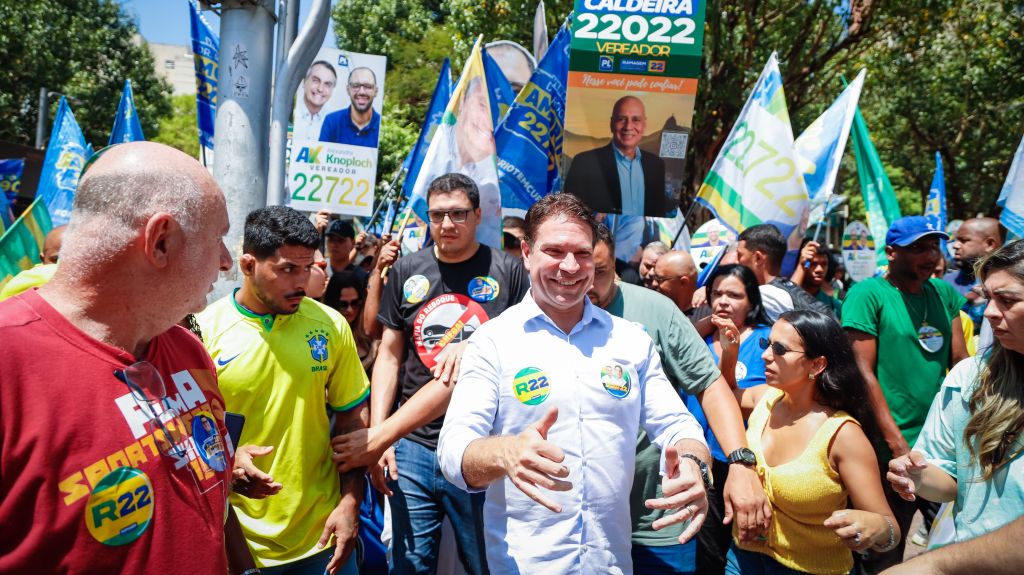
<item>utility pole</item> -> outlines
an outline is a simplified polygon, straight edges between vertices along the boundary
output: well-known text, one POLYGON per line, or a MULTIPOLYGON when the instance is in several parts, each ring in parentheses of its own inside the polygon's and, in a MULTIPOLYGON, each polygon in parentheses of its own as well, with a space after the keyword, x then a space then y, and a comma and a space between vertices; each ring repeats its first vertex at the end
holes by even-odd
POLYGON ((231 270, 222 274, 211 295, 212 300, 228 294, 242 282, 238 266, 242 242, 245 217, 253 210, 266 206, 266 178, 268 162, 268 140, 270 109, 271 77, 275 61, 273 52, 275 23, 274 0, 223 0, 220 4, 220 47, 218 67, 218 102, 214 137, 216 156, 213 167, 213 176, 224 192, 231 226, 225 242, 234 260, 231 270))

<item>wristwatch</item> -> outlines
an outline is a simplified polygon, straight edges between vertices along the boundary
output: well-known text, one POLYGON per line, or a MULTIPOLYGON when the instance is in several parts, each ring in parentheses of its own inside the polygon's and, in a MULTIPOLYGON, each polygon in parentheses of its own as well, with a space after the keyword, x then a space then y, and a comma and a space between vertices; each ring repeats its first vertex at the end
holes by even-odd
POLYGON ((712 473, 706 463, 696 456, 692 454, 687 453, 681 455, 681 457, 690 459, 697 463, 705 490, 709 491, 714 489, 712 473))
POLYGON ((738 464, 750 467, 755 467, 757 463, 755 453, 748 448, 742 447, 735 450, 729 454, 727 460, 729 464, 738 464))

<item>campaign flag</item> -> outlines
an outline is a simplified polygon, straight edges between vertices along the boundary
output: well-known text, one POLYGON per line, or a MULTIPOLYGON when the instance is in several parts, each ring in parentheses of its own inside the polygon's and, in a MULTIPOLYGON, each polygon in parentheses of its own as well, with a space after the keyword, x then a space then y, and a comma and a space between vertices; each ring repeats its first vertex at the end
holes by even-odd
POLYGON ((0 233, 12 224, 13 218, 12 206, 17 196, 17 192, 20 187, 21 176, 24 166, 24 158, 19 159, 6 159, 0 160, 0 233))
POLYGON ((201 14, 195 0, 189 0, 191 39, 197 88, 196 101, 200 143, 203 147, 213 149, 214 143, 214 133, 218 86, 217 78, 218 74, 219 40, 209 24, 201 14))
POLYGON ((826 199, 832 194, 840 164, 842 159, 860 94, 862 89, 866 72, 861 70, 853 82, 849 84, 831 106, 813 122, 807 128, 794 142, 798 165, 802 173, 809 197, 812 201, 821 196, 826 199))
POLYGON ((798 171, 791 127, 776 54, 772 54, 698 193, 696 200, 712 211, 723 224, 737 234, 754 225, 771 224, 777 227, 787 239, 790 251, 798 249, 806 227, 805 220, 809 202, 804 179, 798 171))
MULTIPOLYGON (((857 171, 865 206, 869 228, 874 238, 884 238, 891 224, 902 216, 894 192, 875 147, 871 140, 869 132, 859 108, 856 112, 852 129, 857 171)), ((875 247, 878 266, 887 266, 884 241, 875 241, 875 247)))
POLYGON ((996 204, 1003 209, 999 220, 1012 234, 1018 238, 1024 237, 1024 138, 1022 138, 1012 161, 1010 169, 996 204))
POLYGON ((497 174, 493 124, 491 118, 488 90, 481 54, 482 35, 475 43, 458 82, 447 105, 443 116, 430 143, 422 166, 410 194, 412 198, 425 198, 428 185, 439 176, 452 172, 461 173, 473 179, 479 188, 481 216, 476 235, 479 242, 492 247, 500 247, 502 238, 501 200, 497 174))
POLYGON ((537 200, 559 188, 559 169, 561 161, 570 39, 568 27, 563 25, 527 84, 522 90, 495 132, 502 205, 508 208, 529 209, 537 200))
POLYGON ((108 145, 145 140, 133 100, 133 94, 130 80, 125 80, 124 86, 108 145))
MULTIPOLYGON (((947 222, 946 195, 943 166, 940 153, 935 152, 936 168, 930 188, 924 214, 934 229, 945 230, 947 222)), ((942 239, 941 244, 942 253, 946 254, 946 241, 942 239)))
POLYGON ((489 96, 492 120, 492 125, 497 126, 504 114, 512 104, 516 95, 514 90, 496 61, 488 54, 485 47, 482 51, 482 59, 489 92, 489 96))
MULTIPOLYGON (((406 173, 405 182, 415 185, 431 142, 444 114, 450 100, 453 89, 449 59, 445 58, 441 68, 420 134, 413 149, 404 162, 406 173)), ((425 195, 420 197, 414 196, 410 197, 409 205, 421 220, 427 221, 425 195)))
POLYGON ((46 152, 37 190, 37 197, 43 198, 54 226, 61 226, 68 223, 81 170, 91 153, 91 147, 87 145, 82 132, 74 117, 65 97, 61 96, 46 152))
POLYGON ((22 271, 28 269, 41 262, 40 256, 45 236, 53 227, 51 222, 50 215, 42 198, 38 198, 32 204, 6 231, 0 239, 0 290, 12 278, 22 271))
POLYGON ((720 249, 713 258, 699 273, 696 284, 698 289, 704 287, 711 275, 720 263, 723 257, 728 250, 727 248, 725 249, 720 249))

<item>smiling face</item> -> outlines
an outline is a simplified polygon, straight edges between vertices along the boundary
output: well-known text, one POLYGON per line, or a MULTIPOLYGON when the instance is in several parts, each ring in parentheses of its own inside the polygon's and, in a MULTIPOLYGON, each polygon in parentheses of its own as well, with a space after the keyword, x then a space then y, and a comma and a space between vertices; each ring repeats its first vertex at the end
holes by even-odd
POLYGON ((594 243, 591 229, 579 220, 562 215, 557 215, 544 220, 538 227, 532 246, 524 244, 524 262, 530 274, 532 295, 541 310, 557 322, 558 318, 569 319, 582 315, 584 298, 594 281, 594 243))
POLYGON ((333 71, 322 64, 314 64, 303 82, 304 92, 304 101, 309 112, 315 114, 325 105, 332 95, 336 85, 337 79, 333 71))
POLYGON ((374 99, 377 93, 377 85, 373 74, 368 68, 357 68, 350 73, 347 84, 347 92, 349 96, 352 108, 356 111, 361 114, 367 113, 371 108, 374 99))
POLYGON ((619 150, 632 152, 639 144, 644 134, 646 127, 646 119, 644 105, 638 98, 628 97, 621 100, 613 111, 610 124, 614 144, 619 150))
POLYGON ((251 310, 258 313, 287 314, 295 313, 305 296, 313 265, 315 249, 302 246, 285 244, 266 259, 260 260, 249 254, 242 254, 241 267, 244 274, 243 289, 247 289, 264 308, 251 310))

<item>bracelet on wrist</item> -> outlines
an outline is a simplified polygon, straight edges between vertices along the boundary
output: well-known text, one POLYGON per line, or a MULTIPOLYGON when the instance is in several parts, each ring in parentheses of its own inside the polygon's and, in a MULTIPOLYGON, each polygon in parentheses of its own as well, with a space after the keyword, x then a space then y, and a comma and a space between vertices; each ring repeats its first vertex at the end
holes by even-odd
POLYGON ((885 545, 876 545, 872 547, 872 550, 883 553, 891 550, 895 548, 897 543, 896 540, 894 526, 888 517, 882 516, 888 528, 888 540, 885 545))

